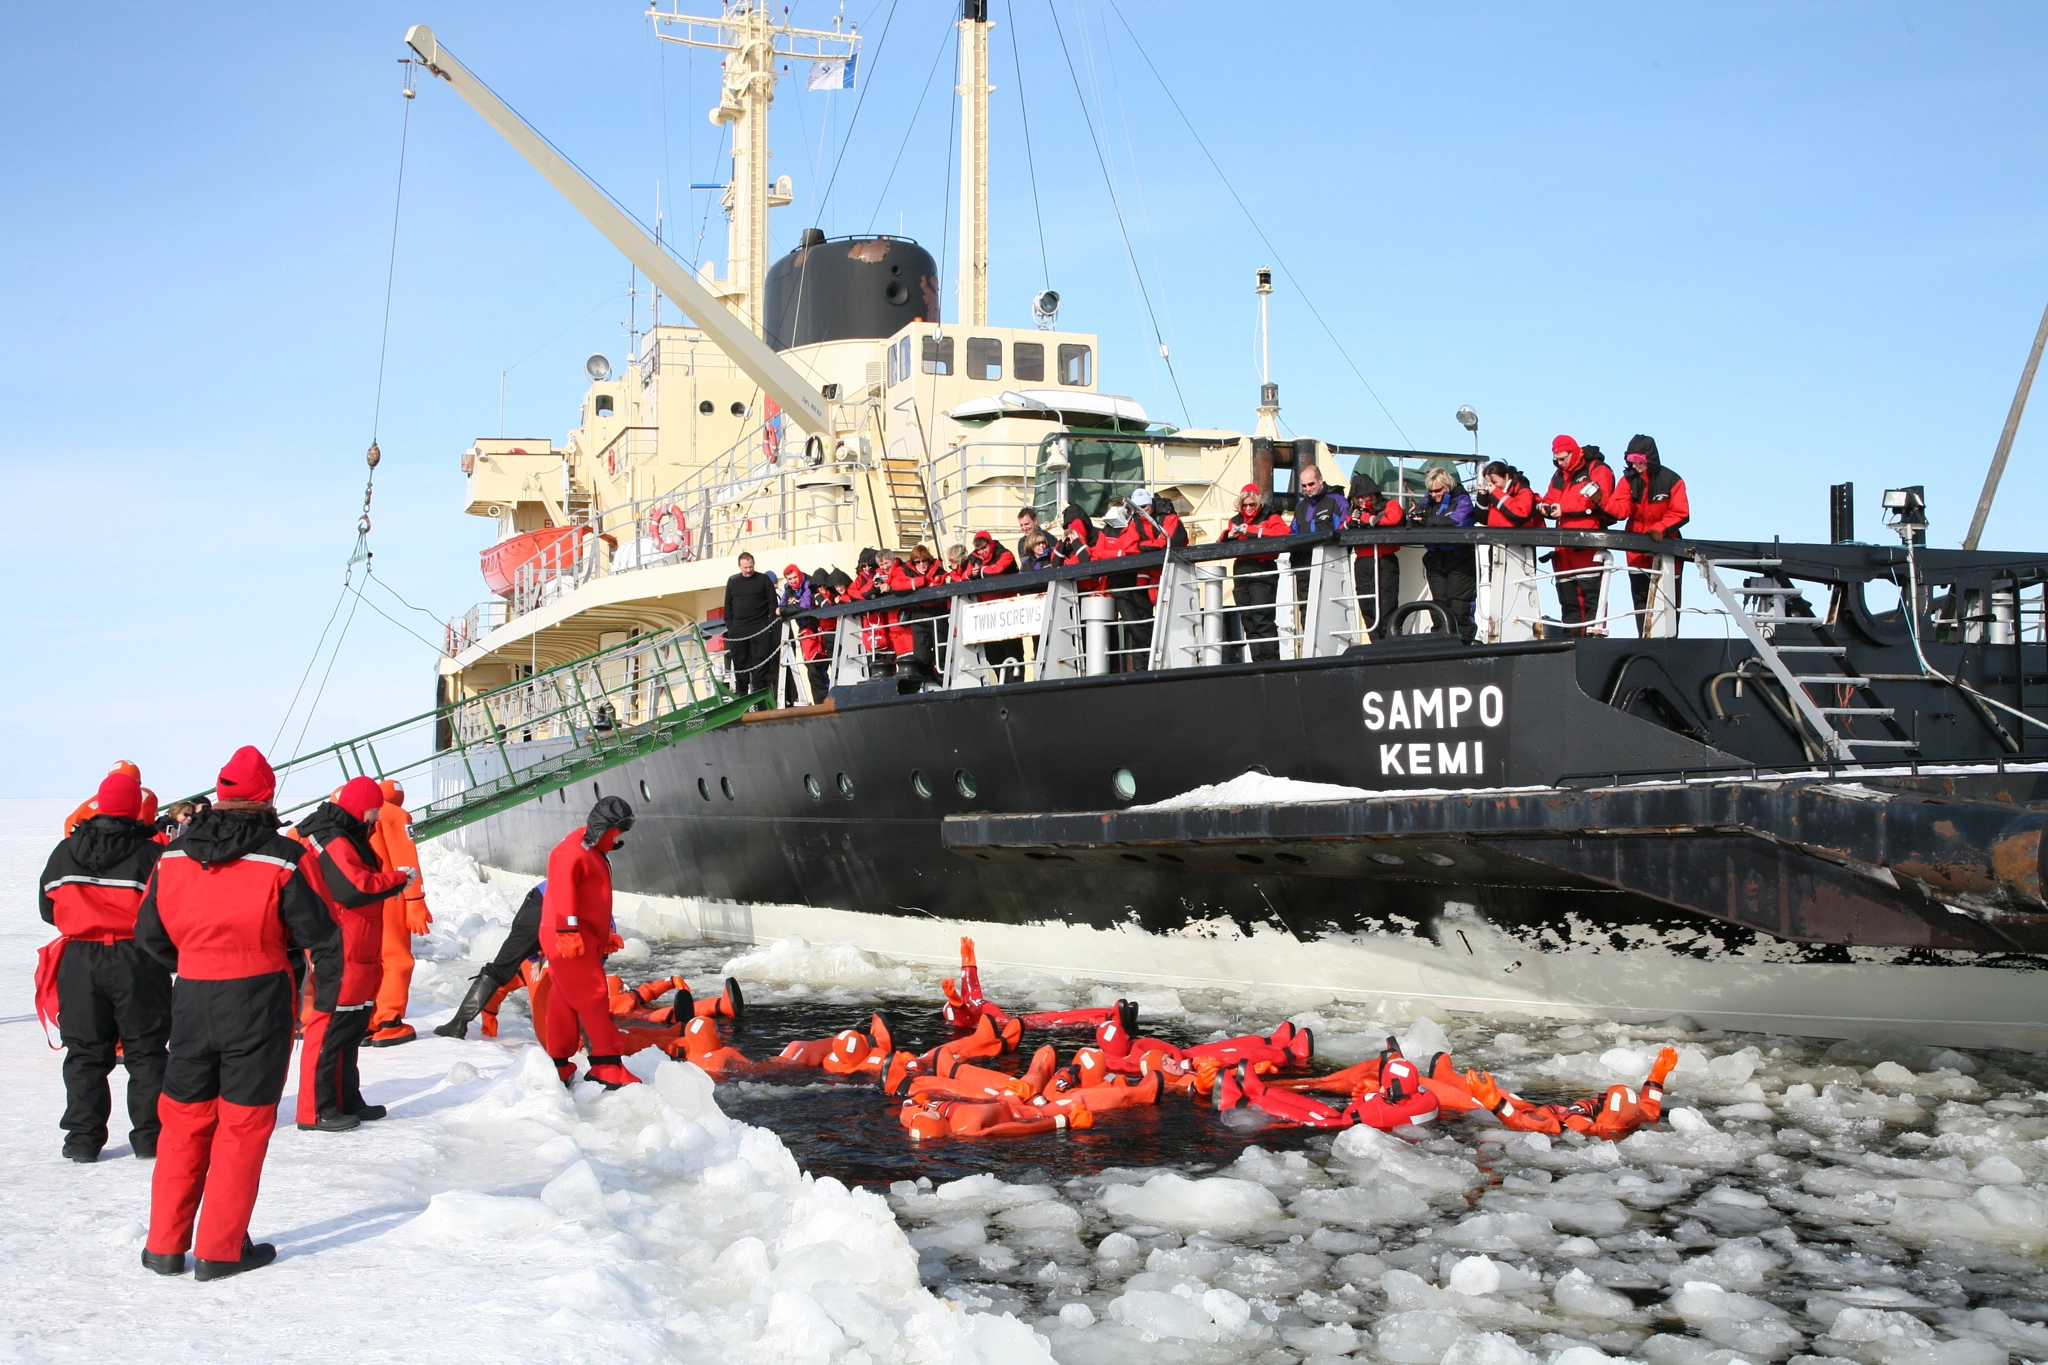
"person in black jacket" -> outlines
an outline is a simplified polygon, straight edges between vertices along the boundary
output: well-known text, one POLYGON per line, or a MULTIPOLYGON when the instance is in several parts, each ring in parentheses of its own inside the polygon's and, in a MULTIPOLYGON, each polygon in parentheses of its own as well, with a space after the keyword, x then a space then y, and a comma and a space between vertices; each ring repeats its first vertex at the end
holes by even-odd
POLYGON ((519 977, 521 964, 540 951, 539 934, 546 882, 544 878, 532 888, 522 902, 495 957, 479 971, 451 1019, 433 1030, 438 1036, 464 1038, 468 1025, 484 1010, 498 990, 519 977))
POLYGON ((99 813, 79 824, 51 855, 38 883, 40 915, 64 935, 51 948, 60 955, 55 974, 67 1104, 60 1125, 66 1135, 61 1152, 69 1161, 95 1163, 107 1139, 111 1105, 109 1079, 118 1051, 128 1074, 129 1141, 137 1158, 154 1159, 160 1128, 158 1106, 171 1024, 172 978, 159 962, 138 949, 134 936, 138 908, 164 847, 152 839, 152 826, 139 820, 143 802, 138 778, 118 770, 101 781, 96 800, 99 813))
POLYGON ((217 775, 219 802, 163 853, 136 915, 137 945, 175 975, 168 1057, 159 1109, 163 1124, 152 1183, 151 1220, 142 1264, 161 1275, 182 1273, 188 1248, 197 1254, 196 1279, 216 1279, 269 1265, 276 1248, 250 1241, 247 1230, 293 1049, 294 987, 287 956, 303 951, 312 957, 315 1011, 334 1012, 344 971, 341 933, 300 867, 302 847, 282 834, 273 804, 276 778, 260 751, 245 745, 217 775))
POLYGON ((737 559, 738 572, 727 580, 724 599, 725 648, 730 660, 735 690, 744 695, 769 688, 780 637, 780 622, 777 611, 776 586, 768 576, 757 571, 753 554, 742 552, 737 559))

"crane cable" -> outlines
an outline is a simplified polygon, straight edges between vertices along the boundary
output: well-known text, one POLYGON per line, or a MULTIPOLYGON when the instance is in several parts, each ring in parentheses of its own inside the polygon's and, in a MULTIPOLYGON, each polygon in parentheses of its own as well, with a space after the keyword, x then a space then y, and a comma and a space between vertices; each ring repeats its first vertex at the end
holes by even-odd
MULTIPOLYGON (((365 584, 373 574, 372 551, 368 548, 375 472, 382 458, 377 439, 381 423, 381 403, 388 357, 389 326, 395 287, 395 265, 411 107, 416 95, 416 62, 402 58, 403 77, 401 91, 404 101, 390 246, 387 259, 387 277, 372 424, 372 439, 365 457, 368 471, 355 546, 346 564, 342 588, 270 745, 273 751, 285 732, 323 651, 344 600, 352 594, 356 599, 334 640, 319 684, 307 706, 293 751, 301 748, 358 608, 363 604, 361 586, 354 581, 355 565, 363 564, 365 584)), ((371 602, 372 609, 391 619, 371 602)))

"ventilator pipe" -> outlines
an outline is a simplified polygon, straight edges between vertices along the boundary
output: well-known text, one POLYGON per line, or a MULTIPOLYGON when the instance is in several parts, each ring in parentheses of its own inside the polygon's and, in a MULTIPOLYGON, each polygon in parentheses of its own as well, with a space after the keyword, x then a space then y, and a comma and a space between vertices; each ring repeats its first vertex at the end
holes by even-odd
POLYGON ((1110 624, 1115 618, 1115 602, 1106 594, 1092 594, 1080 598, 1080 615, 1084 628, 1085 671, 1090 676, 1109 673, 1109 644, 1110 624))
POLYGON ((1223 660, 1223 645, 1226 633, 1224 619, 1222 614, 1224 566, 1219 563, 1200 563, 1192 567, 1199 585, 1200 637, 1201 643, 1200 663, 1205 666, 1220 664, 1223 660))
POLYGON ((1915 549, 1912 536, 1903 536, 1909 571, 1909 595, 1901 604, 1901 614, 1905 619, 1915 654, 1923 675, 1951 686, 1976 703, 1980 712, 2010 752, 2022 752, 2022 746, 1991 717, 1982 710, 1991 707, 2048 731, 2048 723, 1985 695, 1964 681, 1933 669, 1924 654, 1918 629, 1919 595, 1915 549))
POLYGON ((1757 684, 1759 695, 1800 741, 1806 758, 1815 762, 1824 761, 1826 756, 1786 704, 1760 685, 1769 675, 1747 673, 1739 670, 1716 673, 1708 680, 1705 690, 1710 709, 1717 720, 1726 720, 1726 714, 1718 698, 1718 686, 1723 680, 1734 679, 1739 688, 1744 683, 1757 684))

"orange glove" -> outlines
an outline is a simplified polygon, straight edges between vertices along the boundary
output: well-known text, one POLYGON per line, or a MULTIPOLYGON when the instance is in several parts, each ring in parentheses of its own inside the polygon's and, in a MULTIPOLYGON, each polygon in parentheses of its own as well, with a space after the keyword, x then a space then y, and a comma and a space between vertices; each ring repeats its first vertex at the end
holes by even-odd
POLYGON ((1195 1066, 1195 1088, 1197 1093, 1206 1096, 1213 1091, 1220 1067, 1216 1059, 1204 1056, 1197 1059, 1195 1066))
POLYGON ((1660 1086, 1675 1068, 1679 1059, 1675 1049, 1668 1046, 1660 1050, 1649 1073, 1649 1080, 1660 1086))
POLYGON ((1093 1113, 1083 1105, 1078 1104, 1066 1113, 1067 1125, 1070 1129, 1088 1128, 1093 1125, 1094 1119, 1093 1113))
POLYGON ((960 940, 960 960, 963 968, 976 966, 975 944, 972 938, 964 937, 960 940))
POLYGON ((405 904, 407 928, 412 936, 421 936, 427 934, 433 922, 433 917, 424 899, 414 899, 405 904))
POLYGON ((1501 1093, 1494 1079, 1490 1074, 1475 1070, 1465 1073, 1464 1079, 1467 1088, 1475 1100, 1491 1111, 1498 1105, 1501 1099, 1501 1093))
POLYGON ((1023 1099, 1031 1099, 1036 1093, 1031 1081, 1020 1077, 1008 1080, 1004 1084, 1004 1089, 1007 1093, 1023 1099))
POLYGON ((622 937, 614 931, 608 938, 605 951, 607 955, 621 951, 624 945, 622 937))
POLYGON ((564 959, 578 957, 584 954, 586 948, 584 940, 579 932, 559 932, 553 935, 553 949, 547 956, 564 959))

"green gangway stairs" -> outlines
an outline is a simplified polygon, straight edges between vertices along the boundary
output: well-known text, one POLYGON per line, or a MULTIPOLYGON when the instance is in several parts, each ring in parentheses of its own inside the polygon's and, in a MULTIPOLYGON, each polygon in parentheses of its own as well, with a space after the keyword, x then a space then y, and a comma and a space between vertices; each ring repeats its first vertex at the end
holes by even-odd
POLYGON ((639 635, 594 653, 274 765, 279 779, 278 810, 288 820, 313 808, 342 783, 358 775, 397 780, 406 788, 415 838, 429 839, 736 721, 759 703, 772 705, 772 689, 739 695, 725 681, 697 626, 687 625, 639 635))

